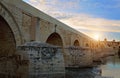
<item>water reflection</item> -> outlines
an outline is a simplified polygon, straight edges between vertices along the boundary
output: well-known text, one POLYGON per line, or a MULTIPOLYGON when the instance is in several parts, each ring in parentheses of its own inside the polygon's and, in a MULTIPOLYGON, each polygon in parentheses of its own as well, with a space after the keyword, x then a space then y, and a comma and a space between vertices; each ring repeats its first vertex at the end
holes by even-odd
POLYGON ((107 76, 116 78, 120 78, 120 60, 118 56, 116 55, 117 56, 108 57, 107 60, 108 60, 106 64, 105 65, 101 65, 102 72, 102 76, 107 76))
POLYGON ((85 68, 71 69, 66 69, 66 78, 96 78, 96 76, 101 76, 101 78, 103 77, 110 78, 120 78, 120 60, 118 56, 117 55, 115 56, 111 56, 106 58, 107 60, 107 62, 103 65, 101 65, 97 67, 89 68, 85 68), (101 73, 102 71, 102 75, 101 73))
POLYGON ((98 67, 94 67, 92 68, 86 68, 72 69, 66 69, 66 78, 95 78, 96 76, 100 76, 100 71, 101 71, 98 67))

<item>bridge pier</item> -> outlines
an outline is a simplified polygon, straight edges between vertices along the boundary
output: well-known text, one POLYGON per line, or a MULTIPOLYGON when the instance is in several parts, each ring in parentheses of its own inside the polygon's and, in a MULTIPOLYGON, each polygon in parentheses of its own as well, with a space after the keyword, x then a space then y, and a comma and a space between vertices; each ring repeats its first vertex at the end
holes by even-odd
POLYGON ((26 65, 23 64, 25 63, 21 63, 22 65, 23 70, 19 71, 18 74, 22 73, 26 75, 27 76, 23 78, 64 78, 65 76, 65 71, 64 60, 61 48, 56 46, 51 45, 44 43, 34 42, 30 42, 28 43, 27 43, 21 46, 18 46, 18 53, 16 54, 20 55, 21 59, 22 60, 26 62, 27 63, 27 67, 26 65), (26 69, 26 70, 25 72, 24 65, 26 69))

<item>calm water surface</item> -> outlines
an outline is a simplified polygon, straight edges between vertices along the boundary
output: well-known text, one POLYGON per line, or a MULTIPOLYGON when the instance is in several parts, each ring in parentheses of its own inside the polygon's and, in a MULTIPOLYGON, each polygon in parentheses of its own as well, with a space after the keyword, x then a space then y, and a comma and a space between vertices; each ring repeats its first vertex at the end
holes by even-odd
POLYGON ((120 78, 120 60, 117 55, 115 56, 111 56, 107 58, 107 62, 103 65, 101 65, 97 67, 91 68, 87 68, 73 69, 66 69, 66 78, 96 78, 96 76, 104 76, 102 77, 105 78, 109 78, 107 77, 114 78, 120 78), (102 73, 101 75, 99 73, 101 69, 102 73))
POLYGON ((101 65, 102 72, 102 76, 107 76, 115 78, 120 78, 120 60, 117 55, 116 56, 112 56, 107 58, 108 61, 107 62, 105 65, 101 65))

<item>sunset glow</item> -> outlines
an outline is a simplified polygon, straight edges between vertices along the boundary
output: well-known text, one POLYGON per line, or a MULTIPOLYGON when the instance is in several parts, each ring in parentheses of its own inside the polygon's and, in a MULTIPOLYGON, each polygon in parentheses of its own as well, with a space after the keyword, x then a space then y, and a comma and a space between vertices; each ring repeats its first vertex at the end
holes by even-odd
POLYGON ((109 0, 111 1, 103 0, 70 0, 22 0, 24 1, 40 10, 51 16, 64 23, 73 28, 74 28, 79 31, 95 39, 96 41, 100 37, 101 40, 105 40, 103 39, 106 38, 109 40, 113 40, 114 39, 119 41, 120 39, 120 35, 119 37, 120 31, 120 15, 119 17, 120 12, 119 7, 120 9, 120 0, 109 0), (97 32, 95 31, 102 33, 102 37, 101 38, 100 34, 93 35, 93 34, 87 32, 97 32))
POLYGON ((100 34, 96 33, 96 35, 95 33, 93 38, 98 41, 100 38, 100 34))

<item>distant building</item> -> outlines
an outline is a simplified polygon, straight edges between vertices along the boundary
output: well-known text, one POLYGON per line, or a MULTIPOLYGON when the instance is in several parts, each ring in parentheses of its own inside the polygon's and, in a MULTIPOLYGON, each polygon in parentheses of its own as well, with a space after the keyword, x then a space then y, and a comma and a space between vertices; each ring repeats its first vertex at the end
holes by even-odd
POLYGON ((107 46, 112 48, 116 50, 117 51, 120 46, 120 41, 114 41, 116 40, 109 41, 108 42, 106 37, 104 40, 105 41, 100 41, 103 42, 104 42, 105 46, 106 44, 107 46))

